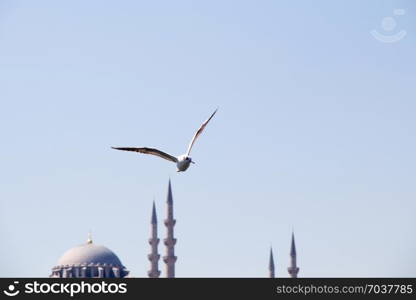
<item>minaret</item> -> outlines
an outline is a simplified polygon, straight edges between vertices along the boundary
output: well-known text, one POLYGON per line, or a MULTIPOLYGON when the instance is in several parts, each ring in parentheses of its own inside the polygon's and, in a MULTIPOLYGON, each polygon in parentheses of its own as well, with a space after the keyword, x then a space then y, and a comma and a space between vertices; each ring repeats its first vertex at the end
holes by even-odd
POLYGON ((174 228, 176 221, 173 217, 173 200, 170 180, 169 180, 167 200, 167 218, 164 223, 167 229, 167 236, 164 240, 164 244, 166 245, 166 256, 162 257, 166 265, 166 278, 175 278, 175 264, 177 257, 175 256, 174 247, 176 243, 176 239, 174 237, 174 228))
POLYGON ((157 278, 160 276, 160 272, 158 269, 158 262, 160 258, 160 256, 158 253, 158 247, 159 241, 157 233, 157 218, 156 213, 155 202, 153 201, 152 215, 151 220, 151 238, 149 239, 149 243, 151 246, 151 254, 148 255, 148 258, 151 263, 151 268, 148 272, 148 276, 151 278, 157 278))
POLYGON ((288 273, 289 273, 291 278, 297 278, 297 275, 299 271, 299 268, 297 267, 296 256, 296 250, 295 243, 294 232, 292 232, 292 237, 290 255, 290 267, 288 267, 288 273))
POLYGON ((273 254, 272 248, 270 248, 270 252, 269 265, 269 277, 271 278, 275 278, 275 267, 274 263, 273 254))

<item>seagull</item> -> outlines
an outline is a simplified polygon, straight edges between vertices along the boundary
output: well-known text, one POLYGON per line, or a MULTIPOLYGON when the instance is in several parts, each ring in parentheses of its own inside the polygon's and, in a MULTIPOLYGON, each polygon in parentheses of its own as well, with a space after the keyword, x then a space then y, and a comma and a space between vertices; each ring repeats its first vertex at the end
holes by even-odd
POLYGON ((155 155, 170 161, 176 163, 177 168, 177 172, 182 172, 186 171, 189 167, 191 163, 196 164, 189 155, 196 140, 201 134, 209 122, 217 112, 218 107, 212 114, 200 127, 196 132, 193 137, 189 145, 186 153, 176 157, 164 152, 154 148, 142 147, 143 148, 127 147, 112 147, 112 149, 127 151, 137 152, 139 153, 155 155))

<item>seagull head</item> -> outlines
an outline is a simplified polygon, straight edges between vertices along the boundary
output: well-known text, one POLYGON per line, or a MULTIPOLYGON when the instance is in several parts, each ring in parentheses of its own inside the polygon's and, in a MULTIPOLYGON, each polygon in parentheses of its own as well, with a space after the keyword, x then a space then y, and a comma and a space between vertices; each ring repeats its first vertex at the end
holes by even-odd
POLYGON ((185 160, 190 162, 191 163, 195 164, 195 163, 192 159, 191 157, 187 156, 186 155, 185 160))

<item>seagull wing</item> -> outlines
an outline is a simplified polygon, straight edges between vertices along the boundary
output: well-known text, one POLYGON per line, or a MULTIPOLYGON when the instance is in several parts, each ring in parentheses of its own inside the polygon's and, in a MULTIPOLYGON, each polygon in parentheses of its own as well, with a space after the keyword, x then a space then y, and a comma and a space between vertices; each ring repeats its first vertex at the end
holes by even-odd
POLYGON ((176 157, 173 156, 159 150, 152 148, 142 147, 144 148, 125 147, 112 147, 113 149, 125 151, 139 152, 139 153, 155 155, 165 159, 176 163, 178 161, 176 157))
POLYGON ((202 133, 206 126, 216 113, 218 109, 218 107, 212 114, 201 126, 197 131, 193 137, 188 147, 187 154, 186 154, 188 157, 194 144, 196 140, 200 135, 202 133))

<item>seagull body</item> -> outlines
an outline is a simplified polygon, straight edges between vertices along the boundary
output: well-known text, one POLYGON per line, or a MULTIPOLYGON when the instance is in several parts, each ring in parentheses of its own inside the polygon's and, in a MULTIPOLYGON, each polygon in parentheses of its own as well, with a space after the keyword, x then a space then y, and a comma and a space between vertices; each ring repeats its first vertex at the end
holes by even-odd
POLYGON ((177 159, 176 165, 177 167, 177 171, 180 172, 186 171, 189 167, 191 163, 194 163, 191 158, 187 156, 184 154, 185 155, 180 155, 177 159))
POLYGON ((143 148, 125 147, 112 147, 113 149, 125 151, 131 151, 145 154, 149 154, 161 157, 172 162, 176 163, 177 168, 177 172, 181 172, 186 171, 189 167, 191 163, 195 163, 189 155, 194 144, 196 140, 200 135, 203 131, 208 123, 216 113, 218 109, 216 109, 212 114, 201 126, 196 132, 193 137, 189 145, 186 153, 176 157, 164 152, 154 148, 142 147, 143 148))

